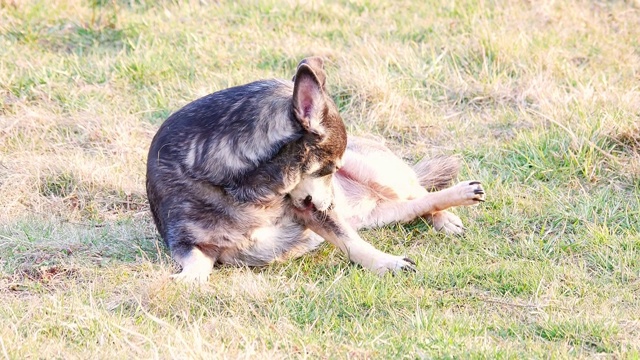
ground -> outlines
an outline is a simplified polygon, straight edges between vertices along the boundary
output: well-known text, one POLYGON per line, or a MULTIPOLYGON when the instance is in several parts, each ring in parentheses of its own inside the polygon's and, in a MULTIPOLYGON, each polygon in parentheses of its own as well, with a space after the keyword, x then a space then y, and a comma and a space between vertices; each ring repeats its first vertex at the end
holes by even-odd
POLYGON ((9 358, 524 358, 640 357, 640 25, 640 4, 636 1, 320 1, 0 0, 0 357, 9 358), (456 210, 468 229, 464 237, 441 236, 423 222, 362 232, 363 237, 385 251, 409 256, 417 261, 417 273, 378 277, 347 262, 343 254, 328 245, 301 259, 261 269, 216 269, 207 285, 193 289, 168 280, 178 270, 154 230, 144 192, 145 155, 156 128, 173 110, 206 93, 263 78, 291 78, 299 60, 312 54, 325 57, 328 88, 352 134, 379 137, 411 163, 425 156, 458 155, 464 162, 460 179, 480 179, 487 192, 487 202, 477 207, 456 210))

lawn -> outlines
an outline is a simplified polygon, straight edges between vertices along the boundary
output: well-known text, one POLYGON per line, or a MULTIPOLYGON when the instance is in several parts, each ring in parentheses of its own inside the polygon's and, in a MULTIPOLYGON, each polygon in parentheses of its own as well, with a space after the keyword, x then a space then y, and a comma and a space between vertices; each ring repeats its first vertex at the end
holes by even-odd
POLYGON ((636 1, 435 1, 342 1, 0 0, 0 359, 39 358, 357 358, 640 358, 640 3, 636 1), (381 249, 416 259, 418 272, 380 277, 347 262, 345 256, 328 244, 300 259, 259 269, 217 268, 206 285, 194 288, 171 282, 169 275, 178 271, 154 229, 144 190, 146 151, 157 128, 168 115, 195 98, 224 88, 264 78, 291 78, 300 59, 312 55, 325 57, 328 88, 352 134, 384 138, 388 146, 409 162, 436 155, 458 155, 463 163, 460 179, 481 179, 487 192, 487 201, 479 206, 454 210, 468 227, 464 236, 442 236, 422 222, 361 232, 363 237, 381 249))

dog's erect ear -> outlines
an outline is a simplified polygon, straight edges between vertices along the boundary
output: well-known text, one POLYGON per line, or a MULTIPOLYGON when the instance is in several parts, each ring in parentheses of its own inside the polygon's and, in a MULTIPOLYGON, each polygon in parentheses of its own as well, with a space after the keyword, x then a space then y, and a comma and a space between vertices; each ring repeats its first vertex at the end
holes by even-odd
POLYGON ((316 57, 303 60, 298 66, 294 81, 293 104, 296 116, 304 129, 317 135, 324 136, 325 132, 322 123, 322 119, 326 105, 323 87, 324 89, 325 76, 323 68, 323 61, 319 58, 316 57))
MULTIPOLYGON (((321 86, 324 89, 326 77, 324 70, 324 62, 321 57, 310 57, 302 60, 298 65, 298 70, 301 65, 305 64, 309 66, 313 71, 316 75, 321 86)), ((294 82, 296 81, 297 73, 292 80, 294 82)))

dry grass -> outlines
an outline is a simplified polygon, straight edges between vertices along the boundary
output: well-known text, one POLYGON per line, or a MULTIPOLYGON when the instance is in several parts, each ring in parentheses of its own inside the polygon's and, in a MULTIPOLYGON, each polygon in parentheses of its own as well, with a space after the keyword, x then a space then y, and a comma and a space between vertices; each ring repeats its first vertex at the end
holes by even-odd
POLYGON ((637 358, 640 354, 640 86, 640 6, 637 2, 399 1, 235 1, 55 1, 0 1, 0 339, 0 357, 9 358, 399 358, 588 357, 637 358), (490 195, 483 207, 458 210, 470 231, 462 238, 447 238, 419 223, 362 233, 378 247, 418 259, 418 274, 380 279, 348 263, 328 245, 304 259, 263 269, 219 269, 205 288, 188 289, 167 281, 175 268, 155 234, 144 195, 144 166, 148 145, 159 123, 186 102, 219 89, 266 77, 291 77, 298 60, 312 54, 327 58, 329 87, 351 133, 385 137, 389 146, 411 161, 426 155, 459 154, 465 161, 463 177, 482 179, 490 195))

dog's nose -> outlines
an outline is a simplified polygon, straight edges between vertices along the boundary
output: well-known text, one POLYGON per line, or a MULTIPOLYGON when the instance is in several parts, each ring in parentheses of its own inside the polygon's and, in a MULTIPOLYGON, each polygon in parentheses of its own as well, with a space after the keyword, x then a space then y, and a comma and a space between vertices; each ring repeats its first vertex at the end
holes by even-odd
POLYGON ((312 200, 312 196, 310 195, 306 196, 306 197, 303 202, 306 207, 307 205, 307 207, 311 205, 312 200))

